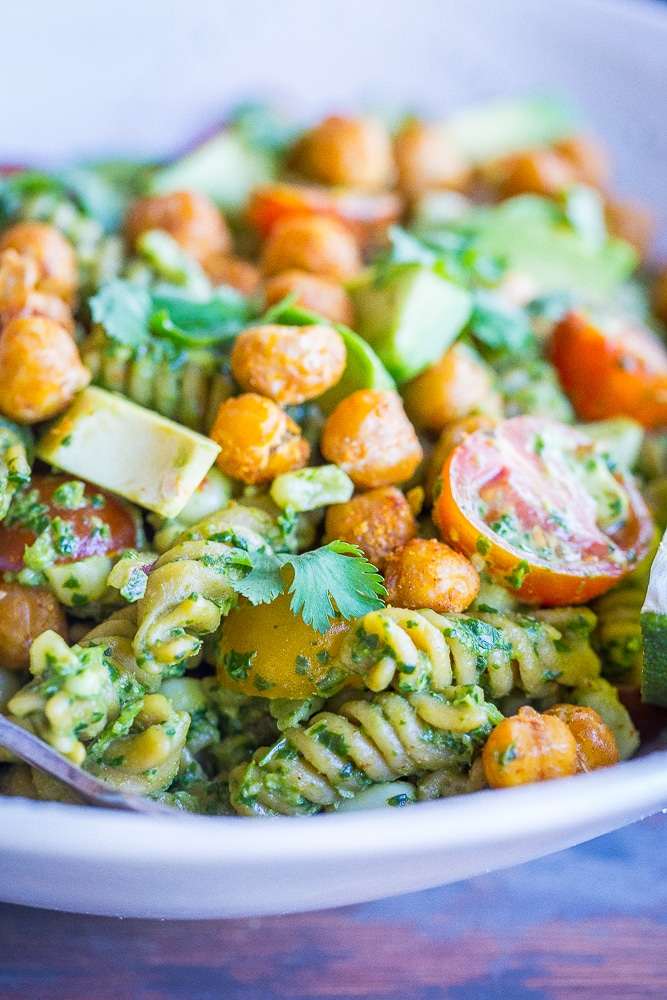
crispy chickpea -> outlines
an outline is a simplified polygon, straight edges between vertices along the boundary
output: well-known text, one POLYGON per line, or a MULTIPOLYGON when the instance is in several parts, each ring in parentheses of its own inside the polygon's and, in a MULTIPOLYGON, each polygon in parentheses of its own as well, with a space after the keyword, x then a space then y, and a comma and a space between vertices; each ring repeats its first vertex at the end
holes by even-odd
POLYGON ((307 463, 311 446, 302 438, 298 425, 272 400, 254 393, 247 393, 227 400, 221 405, 209 436, 222 447, 216 462, 227 475, 250 484, 270 482, 279 474, 303 467, 307 463))
POLYGON ((230 252, 231 238, 224 217, 215 204, 203 195, 189 191, 178 191, 167 194, 138 198, 130 205, 125 221, 125 234, 132 247, 143 233, 155 229, 166 231, 184 250, 196 260, 202 261, 213 254, 230 252))
POLYGON ((27 294, 34 289, 39 276, 39 272, 37 266, 33 260, 20 254, 12 247, 0 252, 0 311, 4 310, 8 303, 19 297, 27 294))
POLYGON ((469 167, 444 130, 436 125, 410 120, 397 134, 394 147, 398 173, 398 188, 410 199, 430 191, 442 189, 451 189, 460 190, 465 184, 469 175, 469 167))
POLYGON ((298 404, 321 395, 338 381, 342 375, 346 365, 346 349, 343 339, 333 327, 317 324, 300 327, 268 324, 244 329, 236 339, 231 356, 232 375, 244 390, 258 392, 283 405, 298 404))
POLYGON ((489 429, 497 424, 497 418, 483 414, 475 414, 453 422, 444 428, 429 459, 425 478, 424 489, 426 497, 430 504, 433 498, 435 487, 445 462, 455 447, 463 441, 469 434, 481 429, 489 429))
POLYGON ((29 666, 29 652, 31 644, 42 632, 51 629, 67 639, 68 635, 67 624, 63 610, 56 598, 46 588, 25 586, 15 583, 0 583, 0 667, 15 671, 27 670, 29 666))
POLYGON ((214 286, 226 285, 234 288, 246 296, 254 295, 260 288, 261 277, 258 268, 249 262, 225 253, 215 253, 203 259, 202 266, 214 286))
POLYGON ((596 187, 602 187, 607 183, 610 173, 609 159, 604 150, 596 141, 589 136, 583 135, 574 135, 554 144, 553 149, 572 166, 577 181, 581 183, 596 187))
POLYGON ((34 286, 37 291, 55 295, 70 304, 74 303, 78 281, 76 257, 72 246, 56 227, 49 224, 37 222, 21 222, 7 229, 0 240, 0 252, 11 249, 34 263, 37 269, 37 279, 34 286))
POLYGON ((301 138, 293 154, 293 164, 304 177, 325 185, 361 188, 375 190, 388 186, 392 180, 394 169, 390 136, 386 128, 376 119, 369 117, 350 118, 341 116, 331 116, 321 122, 301 138))
POLYGON ((476 597, 480 586, 480 579, 477 571, 470 561, 444 543, 434 539, 415 538, 389 555, 384 570, 385 584, 388 593, 387 602, 396 606, 415 610, 427 607, 441 613, 448 612, 460 613, 465 610, 476 597))
POLYGON ((527 193, 551 196, 556 195, 575 180, 575 169, 572 163, 552 149, 545 148, 514 155, 503 161, 499 168, 500 179, 499 190, 502 197, 507 198, 527 193))
POLYGON ((356 241, 343 224, 332 218, 314 215, 287 218, 277 223, 271 231, 262 250, 261 266, 265 275, 269 276, 294 269, 301 270, 342 281, 352 276, 361 269, 361 259, 356 241))
POLYGON ((417 528, 414 514, 404 494, 394 486, 375 489, 358 495, 344 503, 333 504, 327 508, 325 519, 325 543, 338 540, 357 545, 372 564, 383 571, 387 558, 392 551, 415 537, 417 528))
POLYGON ((588 707, 565 704, 558 704, 546 711, 545 715, 557 717, 568 726, 576 742, 576 773, 587 772, 598 768, 611 766, 620 762, 620 753, 614 734, 604 722, 596 711, 588 707))
POLYGON ((353 307, 350 297, 340 283, 327 277, 293 269, 275 275, 266 282, 264 293, 267 307, 279 302, 289 295, 296 295, 294 305, 313 312, 335 323, 339 323, 349 326, 353 325, 354 315, 353 307))
POLYGON ((608 199, 605 205, 605 216, 607 227, 611 235, 624 240, 634 246, 642 260, 649 256, 655 232, 655 219, 651 210, 645 205, 640 202, 630 200, 608 199))
POLYGON ((652 306, 654 312, 658 319, 667 326, 667 266, 662 268, 655 277, 653 283, 651 292, 652 306))
POLYGON ((74 320, 69 305, 61 299, 54 295, 49 295, 35 291, 24 291, 5 301, 0 309, 0 330, 10 322, 15 319, 37 316, 53 320, 63 327, 72 335, 74 334, 74 320))
POLYGON ((573 775, 577 766, 577 746, 575 738, 567 725, 555 715, 543 715, 526 705, 515 715, 505 719, 493 729, 482 751, 482 761, 487 782, 493 788, 508 787, 573 775))
POLYGON ((0 411, 4 416, 22 423, 34 423, 53 417, 67 406, 75 394, 90 382, 91 372, 83 365, 76 345, 68 331, 54 320, 37 316, 12 320, 4 329, 0 338, 0 411))
POLYGON ((350 477, 357 488, 364 489, 397 484, 409 480, 423 457, 422 449, 413 427, 406 415, 399 395, 393 391, 359 390, 341 400, 327 420, 323 429, 320 445, 323 456, 329 461, 339 465, 350 477))
POLYGON ((440 360, 417 376, 402 388, 402 393, 406 412, 418 431, 426 430, 438 434, 446 424, 487 408, 494 396, 492 372, 466 344, 456 343, 444 354, 440 360))

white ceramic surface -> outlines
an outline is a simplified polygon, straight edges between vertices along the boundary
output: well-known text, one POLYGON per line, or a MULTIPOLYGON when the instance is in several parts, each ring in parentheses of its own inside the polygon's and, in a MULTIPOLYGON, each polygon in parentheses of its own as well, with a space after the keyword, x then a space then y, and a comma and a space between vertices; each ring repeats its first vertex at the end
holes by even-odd
MULTIPOLYGON (((476 98, 530 91, 556 91, 576 99, 585 117, 613 150, 620 189, 650 199, 661 215, 663 247, 667 230, 667 130, 664 125, 664 100, 667 89, 667 8, 647 0, 417 0, 114 0, 113 5, 67 0, 54 4, 27 0, 3 7, 3 57, 0 63, 0 161, 62 161, 76 155, 116 152, 167 153, 217 120, 226 106, 247 95, 277 95, 307 111, 353 106, 362 100, 445 111, 476 98)), ((446 883, 496 867, 517 863, 575 844, 667 807, 667 753, 661 752, 607 771, 554 783, 391 810, 291 820, 153 818, 21 800, 0 800, 0 899, 83 912, 134 916, 213 917, 265 914, 351 903, 446 883)))

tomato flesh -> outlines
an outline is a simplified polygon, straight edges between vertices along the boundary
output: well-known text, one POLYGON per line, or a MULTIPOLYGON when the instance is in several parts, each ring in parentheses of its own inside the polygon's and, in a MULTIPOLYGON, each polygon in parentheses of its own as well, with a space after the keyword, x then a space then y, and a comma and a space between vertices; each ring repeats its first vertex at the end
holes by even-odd
POLYGON ((593 319, 582 311, 568 313, 554 328, 551 344, 551 358, 558 371, 561 383, 580 419, 589 421, 624 415, 632 417, 646 427, 656 429, 667 426, 667 351, 654 333, 637 321, 617 316, 609 316, 593 319))
POLYGON ((489 574, 513 590, 521 600, 548 606, 587 602, 627 575, 648 552, 654 528, 650 514, 631 477, 609 466, 592 441, 576 429, 541 418, 524 416, 503 421, 493 428, 474 432, 455 448, 443 467, 435 514, 444 538, 464 555, 483 562, 489 574))
POLYGON ((24 567, 24 549, 32 544, 47 525, 57 519, 57 534, 64 540, 59 551, 56 545, 56 563, 72 563, 94 555, 114 555, 127 548, 136 547, 139 543, 139 526, 133 512, 122 500, 88 483, 83 484, 83 496, 67 488, 76 481, 67 476, 35 475, 32 479, 19 515, 13 521, 11 508, 6 520, 0 524, 0 572, 18 572, 24 567))

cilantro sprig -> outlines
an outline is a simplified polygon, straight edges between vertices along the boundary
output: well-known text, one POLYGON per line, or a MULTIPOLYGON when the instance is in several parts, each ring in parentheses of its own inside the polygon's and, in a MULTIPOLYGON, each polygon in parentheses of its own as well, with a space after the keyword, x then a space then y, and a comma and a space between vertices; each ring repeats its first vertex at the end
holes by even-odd
POLYGON ((383 598, 386 594, 382 578, 376 569, 363 555, 357 546, 334 540, 326 546, 298 555, 257 551, 248 553, 252 568, 244 579, 235 583, 235 589, 254 605, 271 602, 287 590, 292 596, 290 607, 295 615, 301 614, 304 622, 320 633, 326 632, 334 618, 339 615, 346 619, 360 616, 384 606, 383 598), (287 567, 291 568, 293 576, 289 586, 285 574, 287 567))

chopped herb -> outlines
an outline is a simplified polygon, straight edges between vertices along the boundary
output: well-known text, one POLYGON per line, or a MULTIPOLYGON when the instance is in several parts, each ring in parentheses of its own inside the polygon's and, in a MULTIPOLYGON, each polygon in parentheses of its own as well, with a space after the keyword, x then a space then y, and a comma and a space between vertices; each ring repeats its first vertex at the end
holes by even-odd
POLYGON ((247 678, 252 668, 252 660, 256 655, 256 651, 243 653, 233 650, 231 650, 223 655, 223 665, 226 671, 231 678, 237 681, 245 681, 247 678))
POLYGON ((518 590, 522 585, 525 578, 530 572, 530 566, 525 560, 521 560, 508 576, 505 577, 506 580, 513 589, 518 590))

